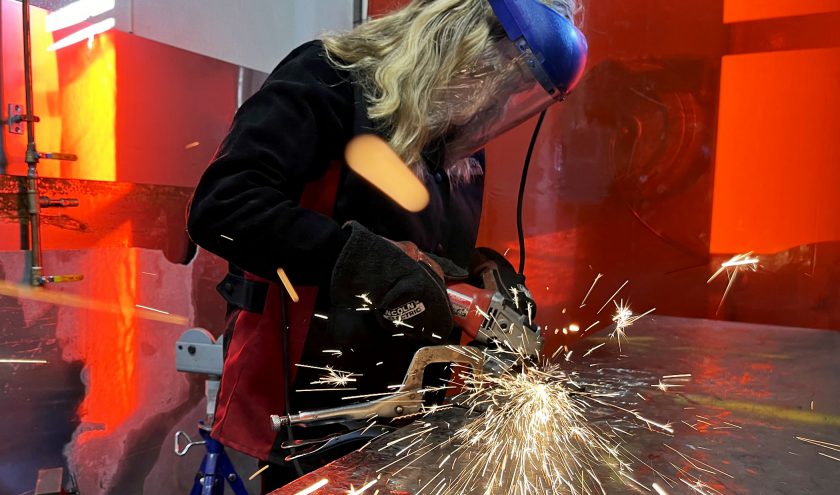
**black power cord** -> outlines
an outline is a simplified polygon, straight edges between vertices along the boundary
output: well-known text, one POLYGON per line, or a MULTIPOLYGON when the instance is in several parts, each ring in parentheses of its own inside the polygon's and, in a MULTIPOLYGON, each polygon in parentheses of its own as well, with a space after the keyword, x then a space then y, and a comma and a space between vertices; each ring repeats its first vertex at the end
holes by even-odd
POLYGON ((543 110, 540 114, 534 129, 523 167, 518 195, 517 206, 517 228, 520 254, 519 265, 519 273, 524 276, 525 262, 525 243, 522 219, 522 215, 523 203, 528 171, 530 163, 538 135, 546 114, 546 110, 543 110))
MULTIPOLYGON (((290 338, 291 326, 289 322, 288 305, 288 296, 283 292, 281 293, 282 307, 283 331, 284 376, 285 385, 284 389, 285 409, 285 413, 287 417, 291 414, 291 388, 292 384, 291 375, 291 363, 289 351, 290 347, 290 338)), ((293 466, 298 477, 302 477, 305 474, 297 458, 292 459, 293 466)), ((291 423, 287 424, 287 434, 290 442, 294 443, 294 435, 291 423)), ((295 450, 290 448, 290 453, 294 456, 295 450)))

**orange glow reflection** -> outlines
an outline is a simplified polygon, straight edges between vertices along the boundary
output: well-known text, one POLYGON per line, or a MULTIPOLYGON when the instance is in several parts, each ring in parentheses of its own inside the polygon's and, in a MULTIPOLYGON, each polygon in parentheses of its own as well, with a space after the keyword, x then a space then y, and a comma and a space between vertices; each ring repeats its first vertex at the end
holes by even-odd
POLYGON ((111 33, 106 33, 95 38, 92 47, 88 48, 87 44, 78 44, 59 50, 57 54, 62 71, 61 114, 74 117, 74 121, 64 123, 62 134, 62 146, 79 157, 77 162, 63 162, 61 176, 67 178, 82 178, 90 180, 116 181, 116 138, 115 134, 117 82, 116 71, 116 53, 111 33))
POLYGON ((840 11, 840 0, 725 0, 724 5, 724 22, 729 23, 791 16, 795 16, 836 11, 840 11))
MULTIPOLYGON (((53 36, 44 29, 47 11, 40 8, 30 7, 32 53, 33 89, 33 104, 40 121, 36 127, 36 135, 39 151, 60 151, 61 144, 62 118, 60 104, 59 73, 55 53, 47 51, 47 47, 53 43, 53 36)), ((4 104, 16 103, 21 105, 25 102, 21 21, 22 13, 20 3, 6 0, 0 0, 2 10, 2 24, 0 30, 3 40, 0 61, 3 66, 3 79, 2 84, 4 104)), ((25 153, 26 135, 8 134, 4 125, 3 129, 7 156, 9 163, 9 174, 26 175, 25 153)), ((60 173, 60 161, 44 160, 39 163, 39 174, 46 177, 58 177, 60 173)), ((5 107, 2 111, 4 116, 7 111, 5 107)))
MULTIPOLYGON (((83 343, 82 349, 85 357, 87 378, 87 394, 80 408, 81 422, 97 425, 96 431, 87 431, 79 436, 79 443, 110 433, 131 415, 137 405, 137 387, 135 370, 137 359, 136 321, 137 283, 138 260, 136 249, 116 249, 109 251, 105 261, 109 265, 96 278, 96 284, 86 285, 87 296, 119 305, 122 309, 121 315, 89 312, 80 319, 79 338, 83 343)), ((131 240, 132 223, 128 221, 113 231, 111 237, 131 240)))
POLYGON ((840 239, 840 197, 835 188, 840 181, 840 141, 836 137, 840 125, 840 94, 838 90, 840 59, 840 49, 830 48, 727 56, 723 58, 711 235, 711 252, 716 253, 754 251, 758 253, 778 252, 798 245, 840 239))

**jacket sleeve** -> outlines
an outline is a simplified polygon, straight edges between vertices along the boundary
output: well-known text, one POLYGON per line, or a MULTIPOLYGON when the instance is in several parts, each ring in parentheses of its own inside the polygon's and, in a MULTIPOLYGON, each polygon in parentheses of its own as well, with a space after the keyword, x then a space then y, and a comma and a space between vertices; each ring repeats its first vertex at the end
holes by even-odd
POLYGON ((293 54, 278 66, 260 90, 243 104, 236 114, 228 135, 197 185, 188 213, 187 232, 197 244, 247 271, 270 280, 277 280, 276 269, 282 267, 295 285, 326 285, 347 236, 332 218, 298 206, 304 186, 324 174, 331 160, 340 157, 352 131, 353 86, 327 65, 321 54, 307 56, 305 52, 297 55, 293 54))

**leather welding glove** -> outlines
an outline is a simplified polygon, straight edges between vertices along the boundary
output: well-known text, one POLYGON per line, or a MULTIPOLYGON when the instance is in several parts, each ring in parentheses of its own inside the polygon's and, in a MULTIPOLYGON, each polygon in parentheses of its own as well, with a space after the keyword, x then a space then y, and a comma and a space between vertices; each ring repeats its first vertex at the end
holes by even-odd
POLYGON ((525 285, 525 276, 518 273, 510 262, 501 254, 494 250, 484 247, 478 247, 473 253, 470 265, 470 283, 486 289, 494 289, 503 294, 521 315, 530 315, 532 322, 535 317, 537 307, 530 291, 525 285))
POLYGON ((394 242, 373 233, 357 222, 351 220, 343 228, 350 231, 349 239, 340 254, 332 274, 330 294, 333 305, 348 308, 359 308, 367 304, 376 316, 381 328, 425 340, 430 340, 433 334, 446 338, 454 326, 446 288, 446 280, 466 280, 467 272, 450 260, 424 252, 411 242, 394 242))

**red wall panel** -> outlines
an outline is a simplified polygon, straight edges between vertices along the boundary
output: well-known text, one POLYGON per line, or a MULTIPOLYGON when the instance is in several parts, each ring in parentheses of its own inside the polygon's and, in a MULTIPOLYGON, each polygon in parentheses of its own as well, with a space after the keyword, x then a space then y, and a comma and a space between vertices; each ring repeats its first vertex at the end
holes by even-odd
POLYGON ((840 0, 725 0, 724 5, 724 22, 729 23, 781 17, 795 16, 836 11, 840 11, 840 0))
POLYGON ((837 193, 837 185, 840 181, 840 142, 837 138, 840 125, 840 48, 748 54, 724 57, 722 70, 712 225, 711 252, 726 253, 748 251, 772 253, 803 244, 840 240, 840 197, 837 193))

